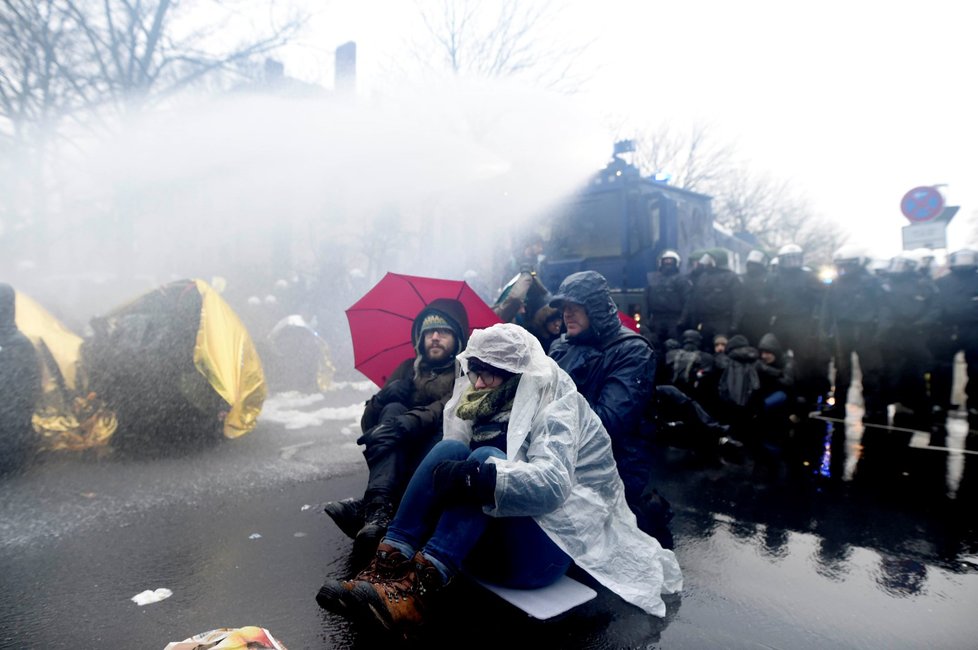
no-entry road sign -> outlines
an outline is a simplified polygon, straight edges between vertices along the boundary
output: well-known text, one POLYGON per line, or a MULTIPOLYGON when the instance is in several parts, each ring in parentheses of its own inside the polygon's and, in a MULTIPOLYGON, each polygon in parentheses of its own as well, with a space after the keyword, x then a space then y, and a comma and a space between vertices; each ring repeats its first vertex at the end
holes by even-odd
POLYGON ((901 201, 901 210, 904 216, 912 223, 918 223, 930 221, 942 214, 945 204, 943 196, 936 188, 928 186, 920 186, 912 189, 905 194, 901 201))

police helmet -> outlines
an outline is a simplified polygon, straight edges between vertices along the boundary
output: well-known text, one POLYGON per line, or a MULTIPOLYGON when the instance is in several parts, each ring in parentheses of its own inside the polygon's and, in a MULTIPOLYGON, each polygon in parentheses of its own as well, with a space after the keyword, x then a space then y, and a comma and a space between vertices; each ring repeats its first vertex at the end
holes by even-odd
POLYGON ((951 253, 948 260, 948 264, 951 269, 973 269, 978 267, 978 254, 975 250, 964 248, 966 249, 960 249, 951 253))
POLYGON ((908 253, 904 252, 892 257, 889 264, 888 271, 891 274, 898 274, 911 272, 917 269, 917 261, 908 253))
POLYGON ((665 250, 659 257, 658 263, 660 270, 664 265, 665 260, 673 260, 673 265, 677 268, 679 267, 681 262, 681 258, 677 252, 673 250, 665 250))
POLYGON ((833 263, 838 267, 847 267, 851 268, 865 265, 868 261, 868 257, 860 246, 853 244, 848 244, 842 246, 835 251, 833 255, 833 263))
POLYGON ((917 263, 918 268, 922 270, 928 270, 933 264, 935 257, 933 250, 926 248, 917 248, 910 251, 910 255, 917 263))
POLYGON ((754 263, 764 265, 766 260, 766 256, 763 251, 756 249, 750 251, 746 259, 746 263, 754 263))
POLYGON ((778 254, 779 266, 782 268, 800 268, 803 264, 803 249, 796 244, 791 243, 783 246, 779 249, 778 254))
POLYGON ((712 254, 708 253, 703 253, 701 257, 697 261, 700 266, 707 267, 716 267, 717 263, 715 258, 712 254))

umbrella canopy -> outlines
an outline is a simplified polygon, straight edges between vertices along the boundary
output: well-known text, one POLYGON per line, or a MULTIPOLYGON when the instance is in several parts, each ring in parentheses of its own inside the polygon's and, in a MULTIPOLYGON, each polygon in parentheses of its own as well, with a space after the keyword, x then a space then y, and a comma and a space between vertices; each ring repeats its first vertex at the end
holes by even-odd
POLYGON ((466 282, 388 273, 371 289, 346 311, 353 343, 355 368, 379 386, 383 386, 389 376, 401 362, 416 355, 412 339, 412 323, 421 310, 436 299, 453 299, 458 301, 466 311, 469 323, 469 332, 499 323, 500 319, 466 282))
POLYGON ((641 333, 638 323, 633 317, 619 310, 618 312, 618 316, 621 323, 630 329, 638 333, 641 333))

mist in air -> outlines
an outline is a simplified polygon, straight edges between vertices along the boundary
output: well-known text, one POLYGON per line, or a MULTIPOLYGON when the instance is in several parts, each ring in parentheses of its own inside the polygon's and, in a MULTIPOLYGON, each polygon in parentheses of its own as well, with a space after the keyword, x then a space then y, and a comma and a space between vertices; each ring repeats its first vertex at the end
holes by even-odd
POLYGON ((285 93, 239 91, 190 100, 115 123, 96 136, 88 130, 57 148, 51 177, 58 190, 44 201, 24 190, 21 212, 43 206, 43 212, 30 214, 31 226, 17 255, 0 261, 0 271, 20 290, 33 296, 76 329, 91 317, 170 280, 187 277, 218 281, 235 310, 265 299, 286 284, 316 285, 320 296, 335 282, 338 310, 360 290, 389 271, 459 279, 474 270, 494 289, 496 262, 509 254, 509 236, 576 188, 610 157, 610 144, 599 120, 576 107, 573 99, 505 81, 458 81, 438 85, 391 88, 368 98, 308 91, 285 93))

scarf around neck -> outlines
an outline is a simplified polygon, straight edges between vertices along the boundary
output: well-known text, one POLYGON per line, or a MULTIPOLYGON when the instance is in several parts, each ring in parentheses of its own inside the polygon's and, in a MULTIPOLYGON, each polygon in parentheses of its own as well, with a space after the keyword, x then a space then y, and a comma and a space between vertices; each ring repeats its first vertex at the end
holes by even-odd
POLYGON ((456 412, 457 417, 464 420, 485 421, 500 413, 511 410, 512 405, 520 379, 520 375, 514 375, 497 388, 490 388, 478 390, 472 387, 462 394, 456 412))

